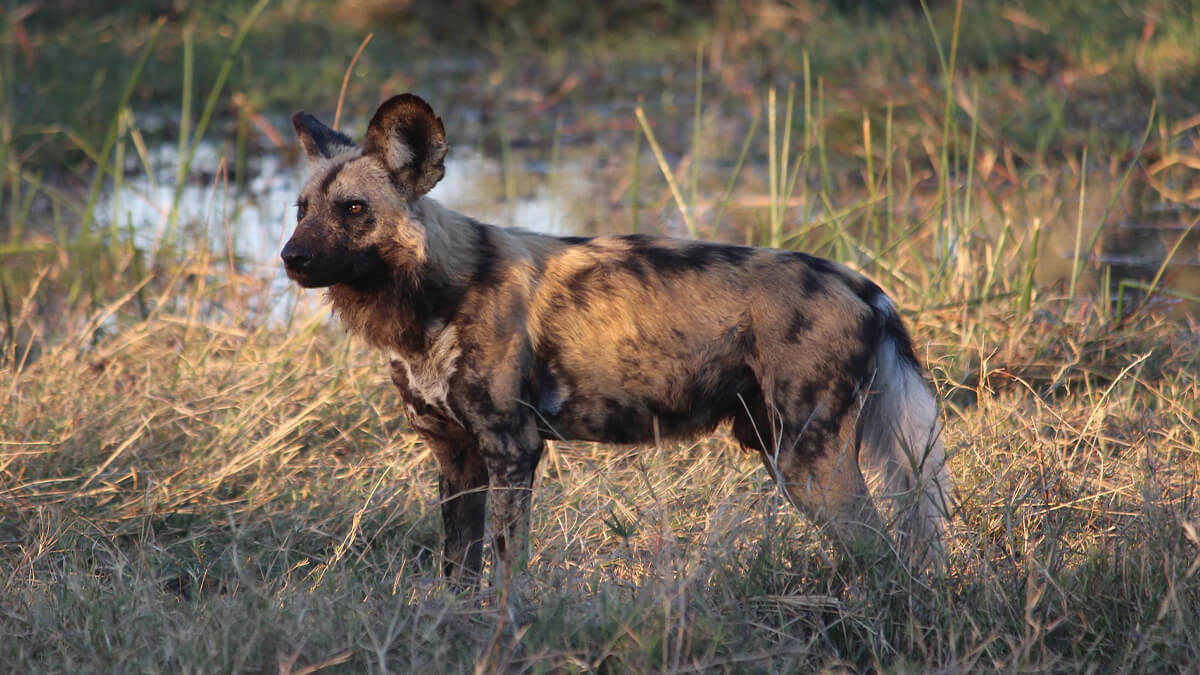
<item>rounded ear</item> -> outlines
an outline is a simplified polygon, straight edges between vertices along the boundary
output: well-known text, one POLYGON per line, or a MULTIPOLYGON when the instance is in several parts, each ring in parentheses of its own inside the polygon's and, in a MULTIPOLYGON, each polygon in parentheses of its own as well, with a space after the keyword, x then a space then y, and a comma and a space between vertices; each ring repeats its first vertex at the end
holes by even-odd
POLYGON ((402 94, 393 97, 382 104, 371 119, 363 145, 363 154, 377 156, 387 168, 396 187, 409 193, 411 198, 416 198, 432 189, 445 173, 444 164, 447 147, 443 123, 424 100, 414 94, 402 94))
POLYGON ((313 116, 300 110, 292 118, 292 123, 310 162, 310 166, 314 166, 324 161, 354 149, 355 145, 349 137, 325 125, 313 116))

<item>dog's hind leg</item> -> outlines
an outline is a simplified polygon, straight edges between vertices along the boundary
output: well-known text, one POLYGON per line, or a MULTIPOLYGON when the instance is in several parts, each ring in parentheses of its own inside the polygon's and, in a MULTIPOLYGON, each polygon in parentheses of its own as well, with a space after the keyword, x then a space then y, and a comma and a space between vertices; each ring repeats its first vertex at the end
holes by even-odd
POLYGON ((759 397, 745 400, 745 413, 734 420, 733 433, 743 445, 758 450, 765 466, 786 496, 796 507, 823 527, 839 548, 865 566, 894 557, 893 547, 881 517, 872 499, 859 466, 856 421, 857 405, 846 406, 841 415, 825 415, 821 405, 804 416, 780 414, 759 397))
MULTIPOLYGON (((859 465, 856 424, 853 413, 847 413, 839 421, 837 434, 828 434, 822 443, 812 442, 802 451, 796 451, 778 458, 777 465, 783 488, 796 505, 823 526, 837 545, 861 563, 871 565, 896 556, 884 523, 872 499, 859 465)), ((796 447, 805 447, 804 430, 796 447)))

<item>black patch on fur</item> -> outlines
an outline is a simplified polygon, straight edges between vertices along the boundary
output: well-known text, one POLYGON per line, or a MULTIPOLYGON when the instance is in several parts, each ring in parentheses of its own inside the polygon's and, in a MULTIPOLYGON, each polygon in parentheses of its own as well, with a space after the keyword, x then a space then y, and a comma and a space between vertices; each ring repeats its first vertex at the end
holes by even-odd
POLYGON ((806 294, 810 296, 822 293, 825 289, 825 285, 823 275, 810 268, 805 271, 803 282, 803 287, 806 294))
POLYGON ((536 361, 537 391, 531 403, 537 405, 540 418, 537 422, 543 437, 555 439, 561 435, 570 436, 569 430, 559 427, 563 412, 568 403, 568 399, 578 391, 575 380, 562 369, 560 362, 561 346, 554 332, 543 335, 536 353, 530 355, 536 361), (552 389, 558 406, 543 405, 543 400, 552 389))
POLYGON ((485 379, 474 379, 465 383, 464 389, 459 392, 462 398, 471 404, 472 409, 477 410, 494 410, 495 406, 491 394, 490 390, 485 379))
POLYGON ((620 237, 630 244, 631 257, 623 263, 624 267, 641 280, 645 281, 647 273, 641 266, 642 260, 652 269, 663 274, 679 274, 689 272, 699 272, 715 264, 740 265, 754 253, 754 249, 741 246, 697 242, 675 247, 645 235, 637 234, 620 237))
POLYGON ((564 236, 557 239, 569 245, 582 245, 590 243, 592 241, 593 237, 573 236, 564 236))
POLYGON ((818 400, 818 395, 822 390, 819 384, 812 382, 807 382, 805 385, 800 387, 794 399, 804 411, 811 412, 817 404, 818 400))
POLYGON ((679 251, 662 246, 643 246, 636 250, 636 255, 641 256, 656 271, 660 274, 681 274, 687 271, 699 271, 707 266, 699 261, 695 261, 679 251))
POLYGON ((715 246, 713 245, 698 245, 707 248, 716 248, 715 255, 728 264, 737 266, 742 264, 754 254, 754 249, 742 246, 726 245, 715 246))
POLYGON ((659 246, 645 246, 636 250, 637 254, 645 258, 650 265, 657 271, 664 274, 699 271, 706 267, 708 263, 699 258, 692 258, 675 249, 659 246))
POLYGON ((899 354, 903 358, 909 361, 919 369, 920 364, 910 335, 896 312, 888 312, 885 325, 885 334, 894 340, 899 354))
POLYGON ((571 303, 580 311, 585 312, 589 310, 590 303, 588 287, 583 285, 573 285, 569 287, 569 294, 571 299, 571 303))
POLYGON ((743 264, 753 251, 743 246, 732 246, 717 244, 692 244, 676 250, 669 246, 649 245, 636 246, 634 251, 648 262, 651 267, 663 274, 682 274, 691 271, 701 271, 715 264, 723 263, 733 265, 743 264))
MULTIPOLYGON (((473 575, 477 573, 482 561, 482 535, 484 531, 486 508, 486 492, 479 489, 487 487, 487 479, 485 470, 480 476, 478 469, 473 472, 464 471, 467 466, 460 456, 454 466, 446 466, 439 455, 439 493, 442 499, 442 513, 444 529, 444 547, 443 574, 450 579, 457 574, 466 575, 465 583, 474 583, 473 575)), ((472 468, 481 463, 477 460, 472 462, 472 468)))
POLYGON ((742 398, 755 396, 758 386, 751 369, 745 364, 727 367, 701 380, 695 376, 683 383, 672 400, 653 399, 631 400, 609 397, 591 401, 572 399, 571 403, 585 410, 598 411, 599 418, 585 420, 587 436, 594 439, 620 443, 648 442, 654 440, 656 431, 663 438, 682 438, 710 432, 723 420, 731 418, 743 412, 745 407, 742 398))
POLYGON ((329 171, 327 173, 320 183, 319 190, 320 194, 327 195, 330 187, 336 178, 345 167, 347 163, 343 163, 335 166, 329 171))
POLYGON ((635 278, 638 282, 644 286, 650 283, 651 277, 651 273, 645 260, 638 256, 631 255, 621 260, 620 264, 622 269, 635 278))
POLYGON ((544 363, 539 363, 535 370, 529 390, 525 395, 527 401, 534 404, 539 415, 539 422, 545 431, 554 432, 553 428, 544 428, 549 421, 557 417, 563 406, 562 392, 559 388, 550 368, 544 363))
POLYGON ((734 343, 739 350, 739 355, 744 360, 757 354, 757 336, 753 331, 747 319, 745 324, 738 327, 734 343))
POLYGON ((476 255, 475 268, 472 275, 471 284, 474 289, 486 289, 494 287, 499 280, 496 263, 499 256, 488 227, 474 220, 469 220, 476 232, 476 242, 475 251, 476 255))
POLYGON ((600 432, 603 437, 617 443, 640 441, 652 434, 652 430, 646 430, 646 416, 640 413, 634 408, 612 398, 608 398, 603 401, 605 412, 600 432))
POLYGON ((756 382, 740 393, 738 400, 738 407, 733 416, 732 432, 734 436, 743 447, 753 450, 764 450, 766 446, 772 442, 772 433, 770 421, 767 415, 767 407, 761 389, 756 382))
POLYGON ((812 321, 803 310, 797 309, 793 311, 793 316, 786 334, 786 338, 789 342, 796 343, 801 342, 804 335, 808 333, 812 328, 812 321))
POLYGON ((815 295, 824 292, 828 278, 840 279, 845 278, 839 268, 829 260, 798 251, 788 251, 783 254, 785 260, 802 263, 806 269, 802 282, 804 291, 808 295, 815 295))
POLYGON ((661 432, 667 436, 693 435, 698 432, 710 432, 721 420, 729 418, 744 409, 739 394, 744 398, 746 393, 757 387, 757 381, 751 368, 744 363, 724 369, 710 378, 708 383, 696 382, 689 383, 684 389, 683 398, 677 405, 667 408, 659 404, 651 404, 650 413, 659 418, 661 432))
POLYGON ((864 302, 870 306, 878 321, 877 326, 882 327, 882 336, 877 335, 875 340, 865 343, 873 346, 878 344, 879 339, 890 339, 894 341, 899 355, 920 370, 921 366, 910 335, 904 325, 899 314, 889 300, 892 310, 881 310, 877 305, 879 297, 886 295, 879 286, 870 280, 866 280, 858 290, 858 295, 864 302))
POLYGON ((829 260, 806 253, 798 251, 790 251, 787 255, 793 259, 797 259, 803 262, 812 270, 822 274, 828 275, 841 276, 840 272, 837 266, 829 260))
POLYGON ((606 272, 606 264, 598 263, 580 269, 574 272, 567 281, 566 285, 571 301, 573 311, 579 313, 586 313, 589 309, 589 297, 592 292, 603 293, 607 285, 603 279, 606 272))
POLYGON ((374 292, 390 279, 390 275, 388 267, 375 247, 358 252, 354 257, 351 267, 352 278, 348 279, 346 283, 361 292, 374 292))

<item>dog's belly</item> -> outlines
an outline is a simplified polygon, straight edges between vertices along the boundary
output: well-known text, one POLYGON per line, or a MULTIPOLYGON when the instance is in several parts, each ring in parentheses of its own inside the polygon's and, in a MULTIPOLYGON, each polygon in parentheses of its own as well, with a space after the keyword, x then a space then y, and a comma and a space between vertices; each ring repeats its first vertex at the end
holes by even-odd
POLYGON ((739 367, 690 375, 674 380, 660 380, 650 387, 646 381, 631 379, 622 386, 614 386, 603 378, 565 382, 557 377, 544 380, 537 406, 542 434, 547 438, 628 443, 648 442, 663 438, 688 437, 710 432, 723 420, 738 414, 745 406, 743 401, 757 391, 757 385, 749 367, 739 367))
POLYGON ((559 416, 545 419, 543 436, 550 439, 581 440, 620 443, 640 443, 651 442, 658 438, 675 438, 692 436, 711 431, 724 417, 711 414, 703 415, 687 414, 683 411, 659 411, 666 414, 655 414, 644 405, 623 403, 613 399, 605 399, 599 404, 577 405, 567 409, 559 416))

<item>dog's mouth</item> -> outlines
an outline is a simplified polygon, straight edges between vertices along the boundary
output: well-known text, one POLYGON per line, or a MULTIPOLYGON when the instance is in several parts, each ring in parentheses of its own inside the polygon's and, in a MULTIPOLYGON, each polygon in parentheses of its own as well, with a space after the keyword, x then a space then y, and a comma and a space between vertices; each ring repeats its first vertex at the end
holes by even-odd
POLYGON ((290 266, 285 265, 285 270, 288 278, 303 288, 318 288, 330 286, 332 282, 324 280, 313 274, 307 271, 296 269, 290 266))
POLYGON ((306 246, 289 243, 280 254, 289 279, 304 288, 320 288, 343 284, 364 288, 376 286, 388 278, 386 265, 382 262, 377 250, 373 248, 355 252, 350 255, 326 255, 322 257, 315 254, 306 246))

